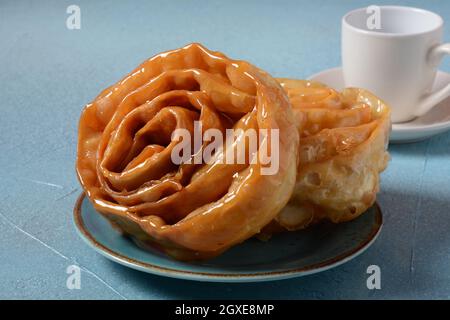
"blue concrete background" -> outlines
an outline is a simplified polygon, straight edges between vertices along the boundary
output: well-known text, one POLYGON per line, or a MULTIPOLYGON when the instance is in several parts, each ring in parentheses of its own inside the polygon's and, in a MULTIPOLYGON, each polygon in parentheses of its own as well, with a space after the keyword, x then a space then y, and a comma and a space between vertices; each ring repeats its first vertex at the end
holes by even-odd
MULTIPOLYGON (((0 298, 69 299, 272 298, 302 299, 431 298, 450 298, 450 134, 441 135, 425 142, 391 147, 392 160, 388 169, 383 175, 379 202, 385 213, 385 226, 379 240, 363 255, 337 269, 299 279, 253 284, 234 284, 200 283, 163 278, 128 269, 107 260, 88 248, 76 234, 72 221, 72 210, 76 198, 81 191, 74 170, 78 118, 82 107, 107 86, 115 82, 145 59, 161 51, 176 48, 195 41, 233 57, 248 60, 276 76, 304 78, 311 74, 340 64, 340 17, 349 10, 373 4, 399 4, 423 7, 438 12, 447 21, 446 40, 450 40, 450 1, 338 1, 326 0, 304 1, 47 1, 3 1, 0 8, 0 298), (66 285, 66 267, 76 263, 83 268, 81 290, 67 290, 66 285), (382 290, 369 291, 366 287, 366 268, 372 264, 380 265, 382 274, 382 290), (67 30, 66 25, 66 7, 75 3, 81 7, 81 30, 67 30)), ((450 72, 450 58, 441 67, 450 72)))

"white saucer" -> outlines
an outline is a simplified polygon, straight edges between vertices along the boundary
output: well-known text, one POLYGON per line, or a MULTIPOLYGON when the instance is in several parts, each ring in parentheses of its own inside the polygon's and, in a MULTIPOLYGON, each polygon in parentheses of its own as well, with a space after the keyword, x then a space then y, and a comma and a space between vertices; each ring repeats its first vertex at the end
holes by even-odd
MULTIPOLYGON (((411 122, 396 124, 392 124, 392 131, 390 137, 390 142, 395 143, 405 143, 421 141, 436 135, 450 130, 450 97, 449 97, 423 116, 417 118, 411 122)), ((339 67, 323 71, 309 77, 308 79, 323 83, 337 90, 342 90, 344 87, 342 68, 339 67)), ((440 71, 438 71, 435 82, 433 87, 433 91, 443 87, 450 82, 450 74, 440 71)))

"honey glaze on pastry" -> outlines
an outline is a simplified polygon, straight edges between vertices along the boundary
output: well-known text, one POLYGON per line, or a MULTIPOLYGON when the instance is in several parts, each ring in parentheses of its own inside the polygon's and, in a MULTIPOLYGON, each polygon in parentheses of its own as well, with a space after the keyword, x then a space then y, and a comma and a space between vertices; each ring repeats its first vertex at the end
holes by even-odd
MULTIPOLYGON (((177 259, 201 259, 213 257, 256 234, 275 217, 288 201, 295 185, 298 161, 298 131, 287 95, 277 82, 268 74, 246 62, 233 60, 218 52, 212 52, 198 44, 192 44, 177 50, 162 53, 144 62, 119 82, 105 90, 83 110, 79 124, 77 171, 80 182, 96 210, 103 214, 115 227, 141 244, 156 246, 177 259), (264 165, 257 159, 254 163, 247 160, 242 164, 224 164, 217 161, 222 155, 215 154, 212 162, 199 164, 189 163, 174 164, 170 155, 179 142, 170 134, 180 128, 193 132, 193 121, 201 121, 204 130, 214 128, 222 132, 227 128, 279 130, 279 169, 274 175, 262 175, 261 170, 264 165)), ((267 140, 259 141, 259 149, 263 143, 269 144, 267 140)))
POLYGON ((319 83, 301 80, 277 79, 288 94, 295 114, 299 122, 300 145, 299 150, 299 162, 297 180, 293 196, 286 207, 266 229, 266 234, 282 230, 298 230, 322 220, 329 220, 335 223, 345 222, 356 218, 374 204, 379 187, 381 172, 386 168, 389 158, 387 147, 390 129, 390 110, 386 104, 372 94, 364 90, 351 88, 338 92, 319 83))

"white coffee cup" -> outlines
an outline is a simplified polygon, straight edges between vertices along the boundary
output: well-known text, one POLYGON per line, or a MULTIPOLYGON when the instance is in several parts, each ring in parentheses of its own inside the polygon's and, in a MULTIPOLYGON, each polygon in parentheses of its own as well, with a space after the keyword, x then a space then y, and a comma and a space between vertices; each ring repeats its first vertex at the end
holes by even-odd
POLYGON ((450 53, 450 44, 442 44, 443 30, 443 19, 435 13, 421 9, 397 6, 383 6, 357 9, 344 16, 342 22, 342 55, 345 87, 358 87, 367 89, 377 95, 392 107, 392 122, 406 122, 424 114, 450 95, 450 84, 436 92, 431 92, 438 66, 444 55, 450 53), (379 17, 379 23, 373 23, 379 17))

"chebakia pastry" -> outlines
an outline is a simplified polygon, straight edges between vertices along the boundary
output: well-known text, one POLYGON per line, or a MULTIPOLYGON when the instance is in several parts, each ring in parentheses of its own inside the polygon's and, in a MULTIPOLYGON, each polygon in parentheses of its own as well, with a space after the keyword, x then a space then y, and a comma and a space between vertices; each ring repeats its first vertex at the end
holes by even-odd
POLYGON ((96 209, 112 222, 114 226, 140 243, 157 246, 177 259, 191 259, 212 257, 256 234, 274 218, 289 200, 295 185, 298 161, 298 131, 286 93, 272 77, 249 63, 230 59, 218 52, 212 52, 197 44, 192 44, 180 49, 160 54, 146 61, 117 83, 105 90, 83 110, 79 124, 77 164, 78 177, 87 195, 96 209), (259 139, 256 150, 242 162, 232 164, 221 162, 228 152, 233 152, 247 139, 240 137, 227 147, 217 150, 207 162, 189 161, 199 153, 191 152, 182 155, 184 160, 176 165, 171 156, 181 141, 181 137, 172 134, 176 128, 194 134, 196 120, 202 124, 201 130, 215 129, 222 133, 228 129, 257 130, 264 129, 268 134, 259 139), (278 170, 272 174, 263 174, 262 170, 268 165, 263 153, 278 153, 278 170), (277 129, 278 150, 272 150, 274 134, 277 129))
POLYGON ((321 220, 329 220, 335 223, 345 222, 356 218, 372 206, 379 190, 380 174, 386 167, 389 159, 387 149, 390 127, 390 109, 378 98, 365 90, 352 88, 346 89, 340 93, 322 84, 303 80, 277 79, 288 94, 288 95, 299 125, 300 144, 297 181, 293 195, 287 206, 265 230, 268 234, 282 229, 293 230, 302 229, 321 220))

